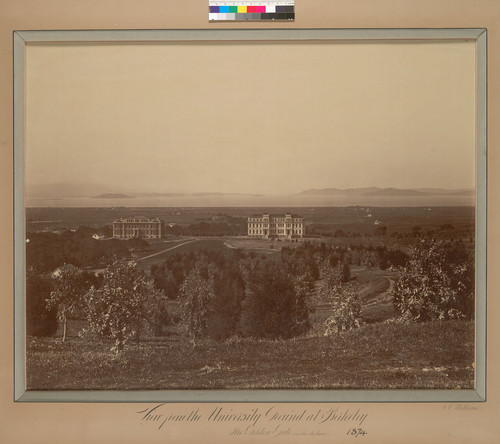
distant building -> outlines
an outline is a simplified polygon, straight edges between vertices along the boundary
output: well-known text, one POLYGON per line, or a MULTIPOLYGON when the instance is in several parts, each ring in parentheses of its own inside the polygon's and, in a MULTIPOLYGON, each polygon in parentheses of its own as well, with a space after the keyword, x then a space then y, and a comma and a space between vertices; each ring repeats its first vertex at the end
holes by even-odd
POLYGON ((57 278, 61 276, 61 269, 62 268, 58 267, 50 274, 52 276, 50 277, 57 278))
POLYGON ((121 239, 140 238, 150 239, 161 238, 162 236, 162 221, 158 218, 151 219, 143 216, 136 216, 130 218, 114 220, 113 225, 113 237, 121 239))
POLYGON ((255 215, 248 218, 248 237, 267 238, 281 238, 285 239, 302 238, 304 234, 304 221, 303 217, 289 213, 278 215, 265 214, 261 215, 255 215))

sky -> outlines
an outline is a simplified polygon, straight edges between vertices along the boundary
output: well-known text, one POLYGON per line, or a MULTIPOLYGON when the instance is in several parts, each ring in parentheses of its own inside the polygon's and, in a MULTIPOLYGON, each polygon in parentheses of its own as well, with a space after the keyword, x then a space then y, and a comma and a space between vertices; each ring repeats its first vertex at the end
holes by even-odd
POLYGON ((215 192, 261 194, 289 194, 312 188, 351 188, 371 186, 406 188, 473 188, 475 183, 475 50, 473 42, 363 43, 351 42, 199 43, 111 44, 29 44, 27 48, 26 93, 26 178, 28 189, 53 183, 98 184, 117 192, 215 192))

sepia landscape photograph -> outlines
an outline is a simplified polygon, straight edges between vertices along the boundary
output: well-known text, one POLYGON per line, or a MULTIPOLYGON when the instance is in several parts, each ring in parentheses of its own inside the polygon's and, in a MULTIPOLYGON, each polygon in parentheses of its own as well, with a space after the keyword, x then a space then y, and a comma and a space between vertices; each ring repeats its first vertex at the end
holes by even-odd
POLYGON ((470 40, 386 41, 271 41, 28 43, 25 58, 25 261, 26 389, 30 391, 93 390, 351 389, 474 389, 475 383, 476 249, 476 45, 470 40))

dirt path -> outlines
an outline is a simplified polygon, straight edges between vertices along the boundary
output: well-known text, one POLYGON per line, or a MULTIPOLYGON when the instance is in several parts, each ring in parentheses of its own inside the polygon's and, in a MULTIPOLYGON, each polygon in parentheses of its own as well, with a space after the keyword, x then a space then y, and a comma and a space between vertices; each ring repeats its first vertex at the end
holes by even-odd
MULTIPOLYGON (((389 280, 389 287, 385 290, 381 292, 375 292, 375 296, 371 298, 369 302, 365 302, 364 307, 369 307, 385 303, 390 303, 392 300, 392 296, 391 292, 395 282, 393 278, 383 278, 389 280)), ((372 296, 372 294, 364 296, 372 296)))
POLYGON ((200 239, 194 239, 187 241, 166 249, 141 258, 135 260, 135 262, 139 262, 165 253, 172 250, 182 246, 199 240, 200 239))

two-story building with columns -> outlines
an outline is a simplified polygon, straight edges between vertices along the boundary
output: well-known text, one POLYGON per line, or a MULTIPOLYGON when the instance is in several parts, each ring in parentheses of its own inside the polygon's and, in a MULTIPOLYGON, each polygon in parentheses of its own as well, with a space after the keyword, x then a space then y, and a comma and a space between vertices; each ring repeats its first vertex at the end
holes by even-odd
POLYGON ((248 217, 248 237, 267 238, 278 238, 289 239, 302 238, 304 235, 304 221, 303 217, 291 213, 281 214, 272 214, 267 213, 260 215, 256 215, 248 217))
POLYGON ((161 220, 158 218, 152 218, 152 219, 142 216, 136 216, 128 218, 120 219, 113 221, 113 238, 123 239, 138 238, 150 239, 161 238, 163 225, 161 220))

